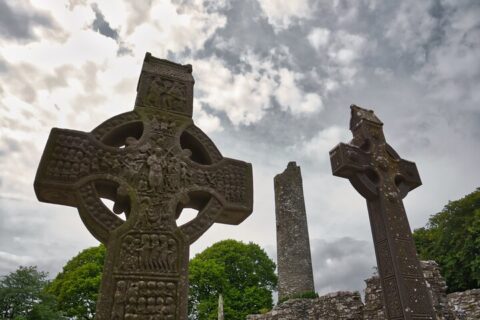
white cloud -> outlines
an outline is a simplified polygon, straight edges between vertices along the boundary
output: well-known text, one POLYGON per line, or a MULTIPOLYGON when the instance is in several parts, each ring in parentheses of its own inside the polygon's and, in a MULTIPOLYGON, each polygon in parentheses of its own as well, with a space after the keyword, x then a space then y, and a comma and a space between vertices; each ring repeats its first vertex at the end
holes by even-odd
POLYGON ((234 125, 245 124, 247 125, 259 121, 265 113, 265 110, 270 107, 270 92, 274 89, 275 83, 271 76, 254 70, 235 74, 225 66, 224 62, 217 58, 213 57, 212 58, 199 60, 194 62, 194 76, 196 80, 195 91, 199 102, 207 104, 212 108, 218 111, 224 111, 227 115, 234 125))
POLYGON ((295 22, 298 22, 299 20, 309 18, 312 11, 311 8, 311 4, 309 0, 286 1, 280 0, 259 0, 259 3, 270 24, 273 26, 275 31, 280 31, 289 27, 295 22))
POLYGON ((362 60, 375 44, 370 42, 368 47, 366 35, 351 33, 345 30, 332 30, 324 28, 312 28, 307 37, 309 43, 317 52, 319 62, 316 66, 322 76, 314 77, 323 90, 323 94, 327 95, 339 89, 343 86, 350 86, 354 84, 359 77, 357 75, 362 66, 362 60))
POLYGON ((240 72, 232 73, 221 59, 214 57, 207 59, 198 60, 194 62, 194 75, 196 79, 196 99, 201 103, 207 104, 215 110, 225 112, 234 125, 242 124, 247 125, 254 123, 262 119, 266 112, 272 105, 272 98, 276 99, 282 110, 287 111, 294 115, 303 115, 322 110, 323 106, 322 99, 318 94, 306 92, 300 88, 299 80, 303 78, 301 74, 285 68, 278 70, 273 68, 270 58, 262 59, 246 52, 245 66, 240 72))
POLYGON ((334 62, 341 66, 349 66, 362 55, 362 51, 366 42, 366 40, 362 36, 354 34, 349 33, 345 31, 340 31, 335 33, 334 38, 334 43, 329 47, 328 54, 332 58, 334 62))
POLYGON ((141 23, 137 24, 131 33, 125 35, 124 39, 127 43, 132 44, 133 50, 138 54, 142 54, 142 52, 149 51, 158 56, 167 57, 168 51, 179 52, 188 49, 195 51, 201 49, 205 41, 219 28, 223 27, 226 22, 226 17, 214 12, 208 14, 202 4, 195 4, 187 7, 180 11, 171 1, 159 1, 154 3, 149 10, 147 15, 142 17, 141 23))
POLYGON ((223 127, 222 127, 220 119, 216 116, 210 114, 203 109, 200 103, 196 100, 194 100, 194 109, 195 111, 193 115, 194 120, 196 125, 200 128, 206 133, 210 133, 218 131, 223 131, 223 127))
POLYGON ((318 51, 323 48, 328 44, 330 37, 330 30, 323 28, 314 28, 309 34, 307 38, 311 45, 318 51))
POLYGON ((330 150, 336 145, 341 142, 346 142, 351 136, 347 128, 343 128, 338 126, 332 126, 324 129, 318 132, 314 137, 309 140, 302 143, 299 147, 299 152, 309 159, 316 161, 320 159, 328 159, 328 155, 330 150))
POLYGON ((302 78, 301 74, 292 71, 284 68, 281 68, 278 72, 279 80, 279 84, 275 91, 274 95, 283 110, 288 110, 293 114, 303 114, 323 110, 323 104, 320 96, 315 93, 306 93, 299 88, 298 81, 302 78))

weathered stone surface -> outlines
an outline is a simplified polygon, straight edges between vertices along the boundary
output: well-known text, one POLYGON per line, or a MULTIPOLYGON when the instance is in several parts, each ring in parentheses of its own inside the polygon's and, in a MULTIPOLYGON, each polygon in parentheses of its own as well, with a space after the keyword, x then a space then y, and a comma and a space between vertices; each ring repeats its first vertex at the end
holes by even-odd
POLYGON ((383 124, 372 111, 352 105, 350 127, 353 134, 353 140, 348 144, 341 143, 330 152, 332 171, 334 175, 347 178, 359 193, 366 198, 379 273, 382 286, 387 315, 388 319, 434 319, 435 315, 431 299, 428 293, 417 255, 406 213, 402 201, 409 191, 422 184, 415 163, 402 159, 386 141, 382 129, 383 124))
POLYGON ((373 320, 382 320, 386 319, 381 285, 379 276, 375 276, 365 280, 366 283, 365 294, 364 319, 373 320))
POLYGON ((284 172, 275 176, 274 181, 277 233, 277 256, 278 278, 278 291, 280 300, 300 294, 314 291, 314 284, 311 257, 308 228, 305 208, 301 172, 300 167, 294 162, 290 162, 284 172))
POLYGON ((424 278, 425 278, 430 295, 432 298, 433 306, 438 320, 451 320, 455 319, 454 315, 451 310, 449 306, 447 297, 446 293, 447 287, 445 280, 441 275, 440 268, 436 262, 430 260, 428 261, 420 261, 423 272, 424 278))
POLYGON ((53 128, 39 166, 34 185, 37 196, 40 201, 77 207, 83 221, 90 232, 108 247, 100 293, 97 305, 96 319, 148 320, 153 319, 187 319, 188 270, 189 248, 213 223, 239 224, 252 212, 253 201, 251 164, 223 157, 212 142, 192 121, 193 82, 192 68, 156 58, 147 53, 137 88, 138 93, 134 110, 109 119, 89 133, 53 128), (177 225, 177 219, 186 206, 200 211, 194 219, 183 225, 177 225), (115 202, 112 213, 99 198, 107 198, 115 202), (123 212, 127 215, 125 222, 116 215, 123 212))
POLYGON ((272 311, 262 315, 251 315, 247 316, 247 320, 332 320, 344 319, 359 320, 363 319, 363 304, 359 292, 345 292, 341 291, 328 294, 315 299, 292 299, 285 302, 274 307, 272 311))
POLYGON ((468 291, 452 293, 447 296, 449 304, 455 316, 455 320, 476 320, 480 319, 480 289, 466 290, 468 291))

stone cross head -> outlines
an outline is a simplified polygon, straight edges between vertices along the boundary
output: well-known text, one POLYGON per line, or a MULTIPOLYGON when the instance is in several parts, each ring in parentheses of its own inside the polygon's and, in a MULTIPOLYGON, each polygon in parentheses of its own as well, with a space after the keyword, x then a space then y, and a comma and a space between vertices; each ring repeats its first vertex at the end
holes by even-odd
POLYGON ((104 122, 89 133, 64 129, 52 129, 36 175, 34 187, 40 201, 77 207, 82 220, 90 232, 108 248, 95 319, 187 319, 189 245, 195 241, 214 223, 239 224, 251 214, 253 205, 252 168, 250 164, 237 160, 224 158, 213 143, 192 121, 193 87, 192 67, 155 58, 147 52, 138 84, 134 110, 114 117, 104 122), (198 216, 181 226, 176 222, 185 207, 198 209, 198 216), (101 197, 114 201, 113 212, 101 202, 101 197), (119 217, 120 212, 126 215, 125 221, 119 217))

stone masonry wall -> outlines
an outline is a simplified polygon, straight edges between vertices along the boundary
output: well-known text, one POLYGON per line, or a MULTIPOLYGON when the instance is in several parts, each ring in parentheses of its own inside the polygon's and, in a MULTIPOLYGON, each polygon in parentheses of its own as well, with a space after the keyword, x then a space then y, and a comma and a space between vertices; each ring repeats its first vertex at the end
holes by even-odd
MULTIPOLYGON (((338 292, 325 295, 316 299, 291 299, 274 307, 271 312, 261 315, 249 315, 246 320, 330 320, 337 319, 386 320, 383 304, 382 291, 379 276, 374 276, 366 280, 365 303, 362 303, 359 292, 338 292)), ((446 295, 446 283, 441 275, 438 265, 433 261, 421 261, 422 268, 433 303, 438 320, 480 320, 480 289, 469 290, 464 292, 459 292, 446 295)))
POLYGON ((480 289, 466 290, 468 291, 452 293, 448 295, 448 301, 455 315, 455 319, 462 320, 476 320, 480 319, 480 289))
POLYGON ((326 320, 340 320, 344 319, 355 320, 363 320, 363 305, 359 292, 343 292, 341 291, 325 295, 315 299, 292 299, 280 304, 275 307, 269 313, 261 315, 251 315, 247 316, 247 320, 315 320, 319 319, 326 320))

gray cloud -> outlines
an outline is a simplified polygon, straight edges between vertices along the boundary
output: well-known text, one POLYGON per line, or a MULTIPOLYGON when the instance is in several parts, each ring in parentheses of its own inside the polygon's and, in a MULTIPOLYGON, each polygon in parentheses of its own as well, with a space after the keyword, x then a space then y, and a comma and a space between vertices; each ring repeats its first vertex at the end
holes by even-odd
POLYGON ((13 139, 8 137, 2 137, 1 141, 0 139, 1 144, 0 151, 0 156, 7 156, 12 154, 21 150, 21 149, 19 141, 13 139))
POLYGON ((326 293, 334 291, 357 290, 361 292, 365 288, 364 280, 372 275, 374 266, 376 265, 372 246, 369 242, 358 240, 348 237, 344 237, 339 239, 333 240, 315 239, 311 241, 312 253, 312 261, 315 269, 314 276, 316 290, 320 293, 326 293))
MULTIPOLYGON (((117 56, 128 55, 133 53, 126 43, 123 42, 120 38, 118 30, 114 29, 110 26, 110 22, 106 21, 104 14, 101 11, 96 3, 91 3, 91 7, 95 14, 95 19, 92 24, 92 29, 97 32, 105 36, 116 40, 119 46, 117 53, 117 56)), ((71 4, 74 6, 79 4, 71 4)))
POLYGON ((10 40, 32 40, 36 38, 35 34, 33 32, 33 28, 37 26, 48 28, 53 28, 55 24, 51 17, 46 13, 37 11, 27 5, 22 1, 17 2, 17 6, 14 6, 6 0, 0 0, 0 36, 10 40))
POLYGON ((70 230, 67 235, 51 223, 53 221, 57 222, 66 221, 69 215, 76 215, 76 210, 66 208, 47 206, 36 204, 32 207, 33 202, 8 199, 0 197, 0 276, 14 270, 21 265, 37 265, 39 269, 49 272, 52 277, 60 271, 65 262, 85 247, 95 245, 96 241, 86 235, 87 231, 72 225, 63 225, 70 230))
POLYGON ((8 68, 7 70, 7 64, 4 59, 0 56, 0 73, 4 73, 7 72, 8 68))
POLYGON ((91 7, 95 14, 95 19, 92 24, 92 29, 107 37, 109 37, 115 40, 117 40, 119 36, 117 30, 111 28, 109 22, 105 20, 105 18, 103 14, 98 7, 97 3, 92 3, 91 7))

